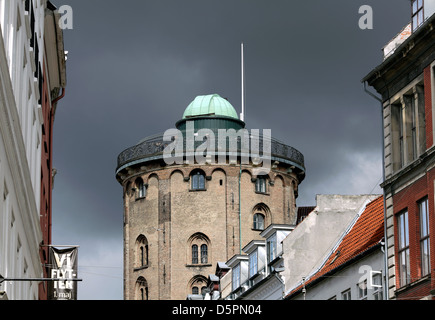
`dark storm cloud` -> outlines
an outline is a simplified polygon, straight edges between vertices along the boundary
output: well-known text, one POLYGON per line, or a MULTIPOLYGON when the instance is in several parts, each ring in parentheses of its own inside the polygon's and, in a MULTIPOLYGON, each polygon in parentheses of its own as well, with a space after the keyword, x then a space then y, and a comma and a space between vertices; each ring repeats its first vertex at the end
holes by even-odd
MULTIPOLYGON (((314 205, 316 193, 369 193, 379 180, 381 173, 381 123, 379 103, 364 92, 360 79, 382 61, 381 49, 409 20, 409 1, 386 0, 270 1, 236 0, 156 0, 152 1, 56 0, 55 5, 69 4, 74 10, 74 29, 65 31, 65 49, 69 51, 67 65, 68 84, 66 97, 59 104, 55 124, 54 166, 58 169, 54 190, 53 233, 56 244, 79 244, 82 260, 96 264, 95 257, 108 257, 104 250, 111 251, 110 260, 103 263, 122 267, 122 191, 115 179, 116 156, 124 149, 136 143, 146 136, 161 132, 173 126, 180 119, 185 108, 199 94, 217 93, 227 98, 240 113, 240 42, 245 42, 246 76, 246 120, 249 128, 270 128, 274 136, 304 153, 307 172, 306 180, 300 185, 298 205, 314 205), (374 30, 358 29, 358 7, 371 4, 374 12, 374 30)), ((81 297, 93 297, 94 280, 82 284, 81 297)), ((114 289, 113 297, 122 298, 122 292, 114 289)))

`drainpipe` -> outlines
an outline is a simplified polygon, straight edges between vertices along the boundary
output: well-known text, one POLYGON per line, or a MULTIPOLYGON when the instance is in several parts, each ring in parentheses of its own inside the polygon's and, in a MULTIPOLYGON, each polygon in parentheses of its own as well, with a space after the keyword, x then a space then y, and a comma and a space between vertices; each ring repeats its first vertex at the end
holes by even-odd
MULTIPOLYGON (((389 279, 388 270, 388 255, 387 248, 388 250, 387 233, 387 229, 386 202, 385 191, 382 187, 383 193, 384 219, 384 243, 383 247, 384 257, 384 271, 385 279, 384 284, 385 282, 384 289, 384 299, 387 300, 389 299, 388 294, 389 279)), ((364 91, 368 94, 375 99, 380 102, 381 106, 382 132, 382 169, 383 181, 385 181, 385 151, 384 130, 384 125, 383 106, 382 99, 372 93, 367 89, 366 85, 368 84, 364 80, 364 91)))
POLYGON ((63 98, 64 98, 65 94, 65 88, 62 88, 62 94, 51 102, 52 106, 56 103, 63 98))
POLYGON ((50 168, 49 168, 51 172, 49 174, 51 175, 50 180, 49 189, 50 195, 49 204, 50 202, 49 217, 49 222, 48 220, 49 226, 49 244, 51 244, 51 239, 52 217, 52 198, 53 178, 52 173, 53 167, 53 134, 54 126, 55 108, 55 104, 65 96, 65 88, 62 88, 62 94, 58 97, 51 101, 50 120, 49 118, 50 123, 49 130, 50 130, 49 137, 50 150, 49 159, 50 168))
POLYGON ((242 171, 241 162, 242 161, 241 154, 240 153, 240 158, 239 177, 239 182, 238 189, 239 195, 239 254, 242 254, 242 240, 241 221, 241 175, 242 171))

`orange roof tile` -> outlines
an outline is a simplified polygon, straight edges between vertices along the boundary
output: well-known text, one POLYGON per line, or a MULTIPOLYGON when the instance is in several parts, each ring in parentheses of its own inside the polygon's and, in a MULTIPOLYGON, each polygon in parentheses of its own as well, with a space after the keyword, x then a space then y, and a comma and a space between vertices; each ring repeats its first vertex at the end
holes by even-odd
MULTIPOLYGON (((326 262, 318 272, 305 282, 305 286, 333 271, 337 268, 371 248, 378 244, 384 238, 384 214, 383 197, 380 196, 368 204, 365 209, 352 228, 343 238, 336 250, 331 254, 326 262)), ((301 289, 303 285, 301 285, 285 296, 288 297, 301 289)))

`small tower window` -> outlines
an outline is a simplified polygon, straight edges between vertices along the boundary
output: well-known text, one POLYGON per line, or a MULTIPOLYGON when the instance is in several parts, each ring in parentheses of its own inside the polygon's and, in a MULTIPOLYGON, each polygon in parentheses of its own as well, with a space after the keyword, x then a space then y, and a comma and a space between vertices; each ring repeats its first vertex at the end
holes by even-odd
POLYGON ((266 183, 267 179, 266 176, 258 176, 256 180, 255 187, 255 191, 261 193, 266 193, 266 183))
POLYGON ((142 277, 139 277, 136 282, 135 288, 136 294, 136 299, 139 300, 147 300, 149 299, 148 294, 148 287, 146 279, 142 277))
POLYGON ((208 248, 206 244, 202 244, 201 247, 201 263, 203 264, 207 264, 208 262, 208 248))
POLYGON ((207 236, 199 232, 192 235, 188 240, 190 253, 189 254, 190 256, 188 260, 188 264, 197 265, 203 265, 208 264, 212 255, 210 251, 211 247, 210 241, 207 236))
POLYGON ((192 182, 191 187, 192 190, 204 190, 205 188, 205 176, 203 172, 199 171, 195 171, 192 175, 191 178, 192 182))
POLYGON ((260 213, 255 213, 253 217, 253 229, 258 230, 264 230, 264 215, 260 213))
POLYGON ((192 244, 192 264, 198 264, 198 247, 195 243, 193 246, 192 244))
POLYGON ((148 258, 149 256, 148 247, 148 243, 147 239, 144 235, 140 235, 136 240, 136 256, 135 267, 139 268, 146 267, 147 267, 149 262, 148 258))
POLYGON ((146 186, 141 178, 138 178, 135 183, 136 184, 137 194, 137 198, 144 198, 146 195, 146 186))

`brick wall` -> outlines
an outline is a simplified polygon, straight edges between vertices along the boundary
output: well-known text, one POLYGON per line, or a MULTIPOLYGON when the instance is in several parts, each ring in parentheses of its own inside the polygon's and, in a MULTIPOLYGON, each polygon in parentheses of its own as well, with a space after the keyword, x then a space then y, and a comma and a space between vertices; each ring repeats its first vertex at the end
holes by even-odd
POLYGON ((434 191, 435 169, 426 172, 426 175, 420 178, 393 196, 394 210, 395 238, 396 274, 399 275, 396 279, 396 288, 398 288, 396 295, 398 299, 408 298, 409 299, 418 299, 429 294, 430 290, 435 288, 433 280, 421 281, 422 277, 421 270, 420 245, 420 233, 419 216, 418 201, 428 196, 429 217, 431 250, 431 279, 434 279, 435 275, 433 266, 435 266, 434 241, 435 230, 434 205, 434 191), (408 210, 409 230, 409 244, 411 277, 411 283, 400 289, 398 254, 398 233, 396 216, 405 210, 408 210))

